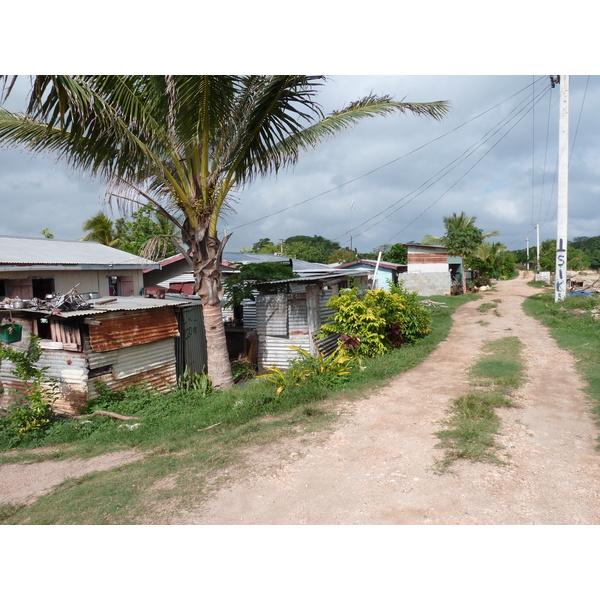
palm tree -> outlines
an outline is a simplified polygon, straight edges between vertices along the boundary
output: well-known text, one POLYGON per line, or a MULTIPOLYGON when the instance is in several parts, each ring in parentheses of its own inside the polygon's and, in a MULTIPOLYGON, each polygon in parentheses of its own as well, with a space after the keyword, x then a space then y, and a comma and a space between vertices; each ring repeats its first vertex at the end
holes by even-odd
MULTIPOLYGON (((232 200, 232 194, 257 179, 296 163, 301 152, 350 127, 363 118, 395 112, 416 114, 441 119, 449 109, 446 102, 416 103, 397 102, 388 96, 369 95, 325 117, 314 97, 325 80, 323 76, 35 76, 32 81, 32 89, 26 114, 12 114, 0 108, 0 144, 27 148, 35 153, 47 151, 57 154, 75 168, 90 171, 106 183, 109 200, 140 205, 151 205, 179 228, 185 248, 179 247, 195 273, 195 290, 202 298, 208 353, 208 374, 215 387, 229 387, 232 383, 221 310, 222 288, 219 269, 222 253, 229 236, 218 239, 218 223, 222 212, 232 200)), ((5 98, 15 80, 5 78, 5 98)))
POLYGON ((464 265, 465 259, 473 255, 483 242, 485 238, 498 235, 497 231, 485 233, 480 229, 475 226, 476 217, 468 217, 464 211, 458 215, 454 212, 451 217, 444 217, 443 220, 446 232, 441 238, 430 235, 423 237, 423 244, 440 245, 446 246, 451 255, 460 257, 462 265, 462 289, 464 294, 466 291, 466 281, 464 265))
POLYGON ((115 247, 119 245, 119 240, 113 223, 106 214, 101 211, 84 222, 82 227, 84 232, 88 234, 80 240, 82 241, 91 241, 100 243, 111 247, 115 247))
MULTIPOLYGON (((463 211, 458 215, 454 212, 451 217, 444 217, 443 220, 447 234, 450 231, 458 229, 463 229, 475 226, 476 216, 468 217, 464 211, 463 211)), ((438 237, 431 235, 426 235, 421 243, 431 245, 443 245, 444 236, 438 237)), ((499 231, 492 231, 487 233, 482 233, 482 237, 485 238, 491 237, 499 235, 499 231)))
POLYGON ((505 245, 499 242, 483 242, 473 254, 473 257, 481 260, 484 265, 483 275, 496 278, 500 277, 502 269, 506 247, 505 245))

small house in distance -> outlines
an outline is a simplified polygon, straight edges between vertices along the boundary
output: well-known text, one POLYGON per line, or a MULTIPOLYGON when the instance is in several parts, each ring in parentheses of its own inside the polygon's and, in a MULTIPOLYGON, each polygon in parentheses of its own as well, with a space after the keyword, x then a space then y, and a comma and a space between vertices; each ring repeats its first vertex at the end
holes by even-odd
POLYGON ((399 276, 399 280, 403 281, 406 289, 411 292, 417 292, 420 296, 447 295, 451 293, 452 285, 452 278, 458 274, 461 261, 450 256, 446 248, 439 246, 434 246, 418 244, 405 244, 407 251, 407 271, 399 276))
POLYGON ((356 271, 363 274, 367 273, 369 278, 368 287, 372 289, 383 289, 389 291, 390 287, 389 282, 397 283, 400 274, 407 272, 407 265, 398 264, 384 261, 380 261, 378 265, 376 260, 362 259, 339 265, 335 268, 351 271, 356 271))

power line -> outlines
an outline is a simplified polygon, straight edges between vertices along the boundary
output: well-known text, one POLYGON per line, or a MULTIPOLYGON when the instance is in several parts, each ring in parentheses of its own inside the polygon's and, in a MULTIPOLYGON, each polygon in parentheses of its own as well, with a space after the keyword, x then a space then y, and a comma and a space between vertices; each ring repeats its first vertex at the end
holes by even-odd
MULTIPOLYGON (((486 157, 516 126, 531 110, 526 104, 517 111, 518 105, 513 110, 510 117, 506 117, 484 135, 482 139, 471 147, 472 148, 470 152, 465 151, 462 156, 467 155, 458 162, 450 171, 463 162, 485 143, 488 139, 492 139, 496 135, 514 119, 519 114, 525 110, 526 111, 499 140, 456 181, 440 196, 415 218, 402 229, 397 232, 387 243, 388 243, 415 222, 443 198, 452 189, 486 157), (516 112, 516 115, 511 115, 516 112)), ((355 236, 357 237, 383 221, 408 204, 407 202, 371 226, 355 236)), ((536 102, 537 102, 550 90, 547 86, 538 96, 536 102)), ((438 181, 448 173, 444 173, 436 181, 438 181)), ((378 216, 389 209, 386 209, 377 215, 378 216)), ((426 188, 427 190, 433 183, 426 188)))
MULTIPOLYGON (((411 155, 428 146, 450 135, 475 120, 479 118, 515 97, 531 86, 529 84, 492 107, 486 110, 446 133, 433 139, 409 152, 367 172, 361 175, 311 197, 263 216, 229 229, 230 232, 278 215, 282 213, 307 203, 355 182, 372 174, 411 155)), ((544 78, 540 77, 537 81, 544 78)))
MULTIPOLYGON (((382 215, 404 200, 407 201, 369 227, 357 234, 357 237, 368 231, 378 224, 392 216, 399 210, 407 205, 448 174, 463 162, 487 141, 492 138, 505 126, 514 118, 513 113, 517 114, 526 108, 528 100, 525 98, 503 119, 489 130, 479 141, 474 143, 457 158, 449 163, 417 188, 391 204, 381 211, 362 222, 358 227, 365 225, 374 219, 382 215), (407 199, 413 194, 413 198, 407 199)), ((347 231, 334 239, 340 239, 349 233, 347 231)), ((541 92, 541 95, 546 94, 549 88, 547 88, 541 92)), ((515 94, 509 98, 512 98, 518 94, 515 94)))

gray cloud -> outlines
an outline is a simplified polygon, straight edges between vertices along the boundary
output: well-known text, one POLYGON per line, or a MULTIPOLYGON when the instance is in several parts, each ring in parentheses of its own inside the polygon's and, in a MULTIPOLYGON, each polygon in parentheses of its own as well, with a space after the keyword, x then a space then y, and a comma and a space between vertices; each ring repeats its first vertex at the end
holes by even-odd
MULTIPOLYGON (((349 245, 351 226, 354 246, 365 251, 384 243, 420 241, 425 234, 443 234, 442 217, 461 210, 477 217, 477 224, 485 230, 500 230, 499 240, 512 249, 525 247, 525 236, 534 237, 534 222, 541 222, 541 239, 555 238, 557 132, 559 87, 547 91, 532 109, 532 82, 536 79, 535 94, 549 87, 549 77, 534 76, 335 76, 321 89, 320 100, 326 113, 373 91, 409 101, 450 100, 452 109, 446 120, 437 122, 408 114, 369 119, 301 157, 296 168, 237 192, 233 211, 224 216, 220 226, 234 233, 228 246, 231 250, 250 245, 262 236, 276 240, 297 234, 322 235, 349 245), (495 136, 491 136, 513 110, 523 110, 495 136), (276 215, 281 209, 299 204, 276 215)), ((51 158, 32 158, 13 150, 1 150, 0 155, 0 234, 37 236, 46 227, 58 237, 72 240, 82 236, 81 223, 99 209, 103 194, 99 183, 57 166, 51 158)), ((595 121, 600 98, 600 77, 571 76, 570 123, 573 152, 570 166, 569 237, 600 234, 599 191, 596 163, 599 152, 595 121)))

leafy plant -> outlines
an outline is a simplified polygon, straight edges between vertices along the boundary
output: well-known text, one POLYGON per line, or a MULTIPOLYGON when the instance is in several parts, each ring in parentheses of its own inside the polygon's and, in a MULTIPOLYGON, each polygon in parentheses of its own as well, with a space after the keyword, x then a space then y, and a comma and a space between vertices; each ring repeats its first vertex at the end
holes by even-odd
POLYGON ((430 331, 431 317, 430 311, 418 302, 416 293, 408 293, 402 284, 392 284, 390 291, 382 290, 369 290, 364 294, 356 288, 342 290, 339 295, 331 298, 327 305, 336 310, 330 322, 322 325, 319 337, 325 337, 332 334, 339 334, 338 348, 351 355, 374 356, 382 354, 390 349, 399 347, 403 344, 413 342, 430 331))
POLYGON ((177 388, 182 391, 185 392, 193 391, 200 392, 202 396, 206 397, 211 392, 212 388, 211 383, 205 372, 197 373, 192 373, 187 366, 181 375, 180 374, 177 384, 177 388))
POLYGON ((9 425, 8 429, 20 435, 44 430, 48 428, 53 420, 52 403, 56 400, 57 392, 57 383, 54 379, 47 377, 48 367, 41 367, 35 366, 42 354, 38 337, 31 335, 29 339, 28 350, 22 351, 4 345, 0 345, 0 361, 6 359, 14 365, 10 372, 20 381, 20 389, 11 390, 11 398, 9 403, 5 425, 9 425))
POLYGON ((273 384, 276 388, 276 396, 280 396, 285 390, 290 388, 293 386, 299 386, 301 381, 308 373, 298 364, 292 364, 288 369, 284 370, 273 366, 268 368, 266 373, 257 377, 260 379, 264 379, 273 384))
POLYGON ((309 379, 316 379, 328 389, 334 389, 346 382, 347 378, 356 362, 352 357, 342 354, 340 347, 327 356, 320 352, 313 356, 309 351, 296 346, 287 346, 299 354, 299 357, 291 361, 288 370, 283 370, 276 367, 270 367, 266 373, 258 377, 265 379, 276 386, 276 396, 280 396, 286 389, 301 386, 303 381, 309 379))

